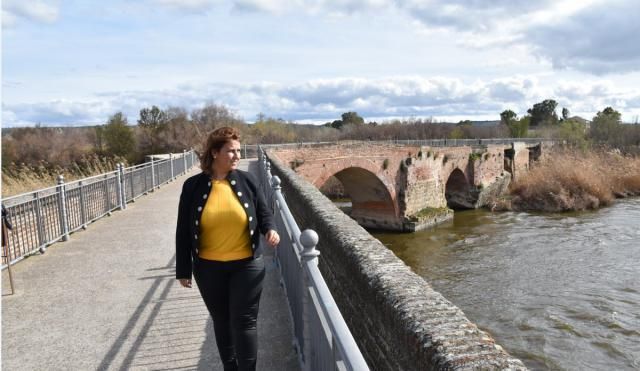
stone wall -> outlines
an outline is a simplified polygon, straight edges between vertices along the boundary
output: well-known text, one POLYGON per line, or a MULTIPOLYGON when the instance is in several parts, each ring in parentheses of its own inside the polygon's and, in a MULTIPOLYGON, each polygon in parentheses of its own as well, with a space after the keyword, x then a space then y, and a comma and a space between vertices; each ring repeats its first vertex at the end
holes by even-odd
POLYGON ((404 201, 404 209, 405 215, 413 215, 428 207, 433 208, 442 208, 447 206, 446 200, 444 196, 445 192, 444 184, 442 174, 442 164, 444 155, 438 152, 438 148, 422 147, 419 156, 411 164, 408 168, 407 180, 407 184, 412 186, 406 187, 404 201))
POLYGON ((301 229, 313 228, 321 238, 317 249, 321 252, 319 266, 344 317, 371 369, 376 370, 451 370, 496 369, 525 370, 524 364, 507 354, 487 333, 480 330, 466 318, 463 312, 447 300, 407 266, 388 249, 355 222, 338 209, 312 185, 298 176, 270 152, 272 174, 280 177, 285 198, 301 229))
POLYGON ((512 148, 514 152, 513 165, 513 169, 512 174, 513 180, 517 179, 518 175, 522 174, 527 172, 529 168, 529 150, 524 143, 520 142, 513 142, 512 148))
POLYGON ((474 178, 475 186, 484 187, 489 185, 494 182, 499 178, 503 177, 505 172, 504 165, 504 146, 489 145, 484 152, 479 153, 480 157, 473 163, 474 169, 474 178))
POLYGON ((468 183, 462 193, 468 194, 474 207, 480 207, 484 205, 489 194, 495 195, 498 190, 504 190, 510 178, 504 169, 504 145, 488 145, 487 147, 479 150, 467 146, 446 148, 432 147, 423 147, 408 167, 404 198, 399 198, 399 202, 403 201, 401 210, 405 216, 415 215, 425 208, 442 208, 447 207, 445 192, 446 183, 453 171, 457 169, 461 171, 468 183))

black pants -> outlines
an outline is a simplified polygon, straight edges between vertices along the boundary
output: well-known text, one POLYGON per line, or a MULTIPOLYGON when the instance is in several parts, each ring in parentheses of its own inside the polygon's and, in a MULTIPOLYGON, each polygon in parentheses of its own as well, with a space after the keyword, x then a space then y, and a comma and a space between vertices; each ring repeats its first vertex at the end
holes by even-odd
POLYGON ((194 265, 194 276, 206 306, 213 319, 214 329, 217 345, 225 371, 230 370, 255 370, 257 355, 257 317, 265 272, 264 259, 260 257, 255 259, 251 258, 241 260, 225 262, 197 259, 194 265))

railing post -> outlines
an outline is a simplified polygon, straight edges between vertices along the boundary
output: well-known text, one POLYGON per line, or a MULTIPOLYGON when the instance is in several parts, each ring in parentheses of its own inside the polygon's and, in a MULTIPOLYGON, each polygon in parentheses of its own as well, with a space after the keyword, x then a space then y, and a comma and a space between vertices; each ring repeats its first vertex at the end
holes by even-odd
POLYGON ((183 157, 185 173, 186 174, 188 168, 187 163, 187 151, 185 150, 183 150, 183 157))
POLYGON ((124 174, 124 167, 122 163, 117 163, 117 182, 119 205, 121 210, 126 210, 126 192, 124 174))
POLYGON ((270 184, 271 180, 273 177, 271 171, 271 164, 265 157, 265 172, 267 184, 270 184))
POLYGON ((311 229, 307 229, 301 233, 299 238, 300 242, 303 246, 303 250, 300 255, 301 259, 303 282, 303 338, 304 350, 303 348, 304 370, 312 371, 312 356, 313 351, 312 346, 312 337, 318 335, 313 333, 321 329, 312 329, 312 313, 315 309, 310 294, 312 284, 309 275, 309 270, 308 266, 313 265, 318 266, 318 261, 317 257, 321 254, 315 248, 319 239, 317 233, 311 229))
POLYGON ((272 176, 268 175, 268 183, 266 184, 270 185, 273 191, 269 193, 271 194, 266 195, 267 199, 267 201, 274 211, 275 213, 277 209, 276 206, 277 198, 276 194, 279 193, 284 197, 281 192, 281 181, 279 177, 277 176, 272 176))
POLYGON ((170 172, 171 176, 170 178, 171 182, 174 178, 174 168, 173 157, 173 153, 171 153, 169 154, 170 164, 170 172))
POLYGON ((266 192, 266 189, 270 187, 270 184, 266 182, 266 170, 263 163, 262 158, 261 152, 259 150, 259 154, 258 165, 260 180, 259 178, 260 183, 262 186, 264 191, 266 192))
POLYGON ((263 185, 263 189, 265 186, 265 174, 264 176, 265 170, 263 166, 262 167, 263 161, 263 155, 262 150, 259 146, 257 149, 258 164, 259 172, 259 180, 261 185, 263 185))
POLYGON ((80 204, 82 226, 82 228, 86 230, 87 226, 87 219, 86 202, 84 186, 82 181, 79 181, 80 204))
POLYGON ((104 184, 105 205, 106 210, 104 210, 107 215, 111 216, 111 199, 109 189, 109 181, 108 174, 105 174, 103 182, 104 184))
POLYGON ((59 206, 60 230, 62 237, 63 242, 69 240, 69 231, 67 218, 66 203, 66 195, 64 181, 64 177, 61 175, 58 176, 57 189, 59 206))
MULTIPOLYGON (((129 181, 131 193, 131 196, 132 202, 135 202, 136 194, 135 195, 134 178, 134 171, 136 171, 132 169, 128 174, 129 174, 129 181)), ((123 167, 123 172, 124 170, 124 165, 123 167)), ((125 202, 126 204, 126 200, 125 198, 125 202)))
POLYGON ((39 194, 39 192, 35 192, 34 194, 36 205, 36 219, 37 225, 38 241, 39 249, 40 253, 44 253, 46 251, 45 242, 46 244, 46 239, 44 231, 44 222, 41 209, 41 204, 39 194))
POLYGON ((154 191, 155 189, 155 177, 154 160, 152 156, 151 159, 151 191, 154 191))
MULTIPOLYGON (((142 175, 143 181, 143 187, 142 187, 144 196, 145 195, 148 195, 149 190, 148 177, 150 171, 149 166, 144 166, 143 168, 142 166, 143 177, 142 175)), ((145 162, 146 165, 149 162, 145 162)))

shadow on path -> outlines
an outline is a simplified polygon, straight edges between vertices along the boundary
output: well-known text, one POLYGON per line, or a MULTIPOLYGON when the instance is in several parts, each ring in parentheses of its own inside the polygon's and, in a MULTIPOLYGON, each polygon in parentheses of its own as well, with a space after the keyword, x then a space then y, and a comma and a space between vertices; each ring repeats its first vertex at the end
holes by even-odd
MULTIPOLYGON (((175 259, 174 236, 177 205, 182 183, 187 177, 183 177, 130 204, 127 210, 96 221, 87 231, 72 234, 70 241, 52 245, 44 255, 35 255, 15 265, 14 275, 18 289, 16 294, 2 298, 2 367, 8 370, 221 370, 211 321, 197 289, 183 289, 175 279, 175 259)), ((271 251, 265 258, 267 270, 258 323, 259 342, 258 369, 279 371, 298 370, 297 357, 292 347, 289 317, 283 292, 279 286, 279 273, 273 267, 271 251)), ((243 161, 246 169, 249 162, 243 161)))

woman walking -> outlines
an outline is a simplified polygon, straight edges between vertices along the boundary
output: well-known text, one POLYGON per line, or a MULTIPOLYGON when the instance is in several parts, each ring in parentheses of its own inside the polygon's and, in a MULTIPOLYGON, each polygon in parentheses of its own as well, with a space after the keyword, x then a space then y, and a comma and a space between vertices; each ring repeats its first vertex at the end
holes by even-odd
POLYGON ((176 277, 184 288, 192 288, 192 273, 205 304, 213 320, 216 342, 225 371, 230 370, 255 370, 257 357, 257 318, 262 285, 265 274, 260 235, 264 234, 268 244, 275 247, 279 242, 272 214, 255 179, 251 174, 237 169, 240 158, 240 138, 237 130, 229 127, 215 129, 208 137, 205 148, 200 158, 202 173, 191 177, 185 181, 180 198, 176 234, 176 277))

